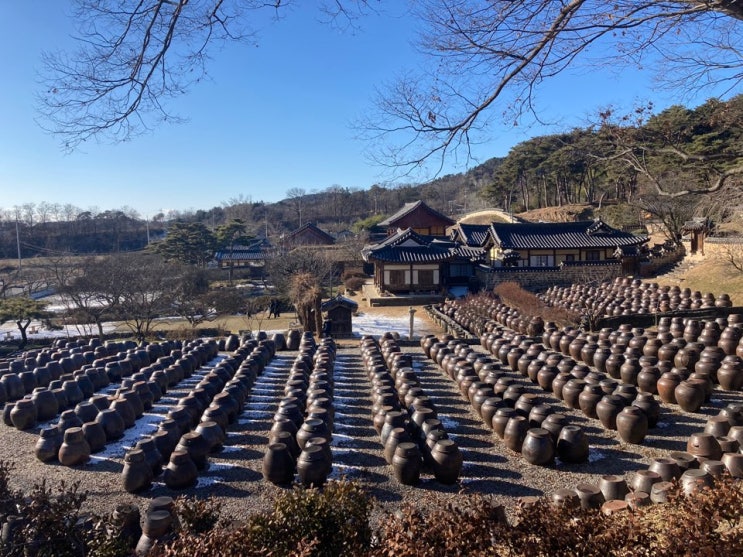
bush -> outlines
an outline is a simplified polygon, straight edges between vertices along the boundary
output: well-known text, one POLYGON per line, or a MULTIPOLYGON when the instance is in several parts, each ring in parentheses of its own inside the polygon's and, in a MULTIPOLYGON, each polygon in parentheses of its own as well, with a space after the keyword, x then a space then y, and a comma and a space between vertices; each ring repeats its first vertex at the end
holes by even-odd
POLYGON ((175 511, 185 532, 192 534, 203 534, 213 529, 219 521, 221 508, 221 504, 215 499, 211 497, 205 499, 197 497, 180 496, 175 501, 175 511))
POLYGON ((341 481, 328 483, 322 490, 297 488, 280 496, 276 501, 272 511, 251 516, 245 525, 234 529, 218 527, 201 536, 185 533, 173 542, 159 549, 154 555, 164 557, 188 556, 193 557, 219 555, 227 557, 236 556, 270 555, 283 556, 351 556, 364 555, 368 550, 371 539, 371 531, 369 523, 372 500, 357 483, 341 481))
POLYGON ((344 285, 347 290, 358 291, 362 289, 364 282, 365 284, 365 279, 361 277, 349 277, 344 281, 344 285))

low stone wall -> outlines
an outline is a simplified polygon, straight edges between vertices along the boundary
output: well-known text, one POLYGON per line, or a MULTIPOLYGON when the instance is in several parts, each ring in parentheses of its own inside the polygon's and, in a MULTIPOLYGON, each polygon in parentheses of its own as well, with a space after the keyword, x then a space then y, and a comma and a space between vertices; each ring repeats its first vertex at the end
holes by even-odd
MULTIPOLYGON (((735 236, 737 237, 707 237, 704 241, 704 257, 709 257, 723 259, 728 259, 729 254, 733 254, 734 256, 743 255, 743 237, 735 236)), ((690 241, 686 240, 684 242, 687 252, 690 252, 690 241)))
POLYGON ((501 283, 510 281, 519 283, 524 289, 536 291, 542 290, 554 285, 567 286, 576 283, 598 283, 622 276, 622 265, 617 261, 603 261, 594 263, 568 264, 557 267, 523 268, 525 267, 485 269, 480 267, 477 271, 477 277, 488 291, 501 283))
POLYGON ((687 252, 686 247, 679 247, 674 250, 666 253, 661 256, 653 257, 650 261, 642 262, 640 266, 640 277, 651 277, 657 275, 659 271, 683 260, 687 252))

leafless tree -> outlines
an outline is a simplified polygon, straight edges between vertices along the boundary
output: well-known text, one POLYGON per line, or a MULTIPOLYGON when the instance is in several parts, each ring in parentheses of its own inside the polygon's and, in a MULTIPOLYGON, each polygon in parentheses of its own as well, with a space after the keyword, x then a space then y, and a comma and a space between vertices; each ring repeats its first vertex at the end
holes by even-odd
POLYGON ((542 84, 572 66, 591 70, 598 65, 618 71, 655 65, 668 86, 683 90, 733 90, 743 79, 742 35, 743 27, 743 5, 735 0, 620 0, 609 2, 597 0, 526 0, 504 1, 474 0, 422 0, 414 4, 423 28, 418 46, 432 63, 417 72, 404 75, 379 92, 376 111, 362 125, 370 139, 378 141, 376 161, 396 167, 414 169, 434 159, 441 163, 454 152, 469 157, 471 143, 483 137, 482 132, 495 117, 516 125, 524 116, 540 120, 538 97, 542 84))
POLYGON ((743 272, 743 238, 729 238, 722 246, 722 251, 724 259, 735 269, 740 272, 743 272))
POLYGON ((88 257, 84 258, 69 257, 50 259, 50 267, 56 279, 56 289, 63 299, 68 311, 76 314, 86 322, 95 324, 99 336, 104 337, 103 323, 106 318, 110 318, 117 307, 121 298, 123 286, 117 263, 118 259, 111 257, 88 257))
MULTIPOLYGON (((116 141, 124 140, 143 132, 160 121, 179 121, 183 118, 167 109, 167 102, 183 94, 193 85, 204 79, 210 54, 228 41, 253 42, 254 36, 251 20, 267 10, 277 18, 290 2, 279 0, 140 0, 130 2, 111 0, 73 0, 73 17, 77 27, 78 51, 71 53, 50 52, 44 54, 45 84, 39 99, 40 110, 48 123, 49 130, 59 135, 68 150, 91 138, 108 137, 116 141)), ((360 0, 329 0, 320 4, 332 20, 351 19, 367 2, 360 0)))
MULTIPOLYGON (((572 66, 594 67, 597 63, 620 70, 655 65, 669 86, 688 90, 733 90, 743 78, 743 61, 741 57, 743 6, 738 0, 503 0, 418 0, 412 5, 420 23, 419 47, 430 62, 381 89, 376 111, 362 126, 382 147, 375 157, 380 163, 411 169, 458 152, 469 158, 471 145, 494 117, 517 123, 525 114, 539 119, 537 104, 540 85, 572 66)), ((126 3, 109 0, 74 0, 80 49, 74 53, 50 53, 45 56, 47 83, 39 103, 51 131, 60 135, 69 149, 93 137, 107 136, 116 140, 126 139, 160 122, 180 119, 168 110, 168 101, 180 95, 204 77, 210 52, 226 41, 251 41, 251 19, 264 9, 278 16, 290 2, 279 0, 144 0, 126 3)), ((316 0, 332 21, 352 22, 373 4, 365 0, 316 0)))

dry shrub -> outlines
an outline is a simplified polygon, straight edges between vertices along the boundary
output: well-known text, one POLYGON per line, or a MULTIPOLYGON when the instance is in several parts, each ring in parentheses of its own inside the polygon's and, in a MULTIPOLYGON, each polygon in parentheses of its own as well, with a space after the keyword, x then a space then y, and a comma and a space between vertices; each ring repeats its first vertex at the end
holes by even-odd
POLYGON ((369 524, 372 501, 368 494, 356 483, 345 481, 334 482, 330 481, 322 490, 296 488, 279 496, 270 512, 256 514, 250 517, 245 525, 235 528, 215 527, 203 535, 183 534, 173 542, 158 549, 154 556, 169 557, 183 556, 196 557, 218 555, 225 557, 268 555, 297 557, 304 556, 360 556, 366 554, 371 540, 371 530, 369 524))
POLYGON ((390 556, 403 557, 438 555, 465 555, 475 557, 489 557, 494 555, 494 541, 503 536, 508 527, 503 508, 480 496, 469 496, 465 504, 460 507, 449 504, 443 509, 424 514, 411 505, 407 505, 399 512, 389 518, 380 536, 380 543, 369 554, 380 557, 390 556))
POLYGON ((349 277, 344 280, 344 285, 348 290, 355 291, 359 291, 362 287, 366 280, 362 277, 357 277, 349 277))
POLYGON ((511 281, 501 283, 495 287, 494 292, 501 300, 505 304, 518 310, 520 314, 528 318, 535 317, 539 317, 546 321, 550 321, 562 326, 567 325, 576 325, 580 323, 581 318, 579 313, 563 308, 549 306, 539 299, 535 294, 524 289, 519 283, 511 281))

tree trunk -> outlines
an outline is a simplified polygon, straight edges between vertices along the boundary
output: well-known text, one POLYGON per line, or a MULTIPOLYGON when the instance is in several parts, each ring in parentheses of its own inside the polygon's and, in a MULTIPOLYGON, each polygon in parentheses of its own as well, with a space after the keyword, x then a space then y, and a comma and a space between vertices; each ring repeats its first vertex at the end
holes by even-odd
POLYGON ((32 320, 28 318, 24 326, 22 320, 18 320, 16 323, 20 332, 21 336, 21 340, 18 346, 19 350, 21 350, 27 345, 28 341, 27 335, 26 331, 32 320))
POLYGON ((318 336, 322 333, 322 324, 321 301, 321 295, 317 295, 314 301, 315 311, 315 331, 318 336))

